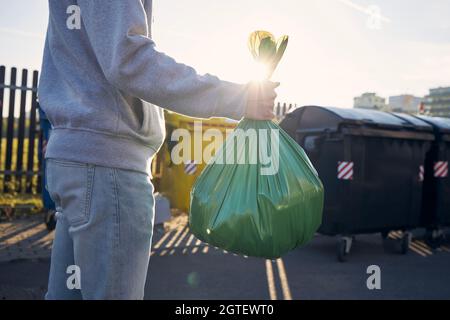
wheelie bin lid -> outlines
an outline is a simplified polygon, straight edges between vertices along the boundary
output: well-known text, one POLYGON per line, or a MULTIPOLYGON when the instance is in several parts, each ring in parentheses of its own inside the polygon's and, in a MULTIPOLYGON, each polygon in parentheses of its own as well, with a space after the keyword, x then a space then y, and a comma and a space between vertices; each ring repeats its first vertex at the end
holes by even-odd
POLYGON ((434 140, 433 127, 429 124, 421 120, 409 115, 397 114, 374 110, 313 106, 305 106, 290 111, 279 125, 290 134, 310 132, 318 132, 329 131, 327 132, 339 131, 345 127, 345 134, 375 136, 420 139, 427 140, 434 140))
POLYGON ((404 113, 390 113, 393 115, 408 122, 411 126, 412 125, 418 130, 432 131, 433 130, 433 126, 429 123, 412 115, 404 113))
POLYGON ((306 106, 292 110, 286 117, 289 117, 299 118, 300 122, 309 121, 314 122, 317 128, 324 127, 336 127, 342 123, 349 123, 362 125, 377 126, 402 129, 408 128, 432 131, 432 126, 421 120, 409 115, 405 114, 398 115, 376 110, 342 108, 332 107, 310 106, 306 106), (305 119, 300 119, 304 116, 305 114, 305 119))
POLYGON ((435 117, 420 115, 419 115, 415 117, 431 125, 441 133, 446 134, 450 134, 450 120, 449 118, 435 117))

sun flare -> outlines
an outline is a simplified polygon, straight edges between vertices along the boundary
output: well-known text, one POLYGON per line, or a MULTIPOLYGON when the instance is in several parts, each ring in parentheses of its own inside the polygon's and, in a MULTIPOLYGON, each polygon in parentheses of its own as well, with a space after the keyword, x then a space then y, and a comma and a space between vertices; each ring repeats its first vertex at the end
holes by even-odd
POLYGON ((267 79, 269 74, 269 67, 267 64, 260 62, 256 62, 252 64, 251 72, 250 74, 252 75, 251 80, 260 82, 263 81, 267 79))

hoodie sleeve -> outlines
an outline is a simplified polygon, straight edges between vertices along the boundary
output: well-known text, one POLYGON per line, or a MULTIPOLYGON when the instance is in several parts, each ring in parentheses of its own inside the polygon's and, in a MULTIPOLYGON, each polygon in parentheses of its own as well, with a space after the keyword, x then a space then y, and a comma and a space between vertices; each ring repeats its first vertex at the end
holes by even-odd
POLYGON ((78 4, 81 10, 82 27, 86 33, 99 63, 107 80, 115 87, 131 95, 151 103, 176 112, 190 116, 206 118, 211 117, 226 117, 238 120, 243 117, 246 101, 247 90, 245 85, 223 81, 212 75, 199 75, 193 68, 177 62, 170 57, 156 50, 155 43, 149 38, 147 17, 141 0, 115 0, 111 1, 95 0, 78 0, 78 4))

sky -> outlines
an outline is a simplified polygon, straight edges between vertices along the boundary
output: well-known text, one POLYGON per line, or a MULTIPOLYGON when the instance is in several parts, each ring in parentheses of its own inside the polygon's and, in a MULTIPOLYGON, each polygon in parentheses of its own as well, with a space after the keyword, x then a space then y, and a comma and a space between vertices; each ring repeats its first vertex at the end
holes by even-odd
MULTIPOLYGON (((224 0, 154 0, 154 14, 153 37, 159 50, 173 57, 178 61, 193 66, 201 73, 212 73, 225 80, 245 83, 255 77, 255 64, 247 48, 247 37, 254 30, 268 30, 278 37, 285 34, 290 36, 290 41, 285 55, 273 77, 281 83, 278 93, 280 101, 302 105, 323 105, 347 108, 353 106, 353 97, 366 92, 375 92, 384 97, 406 93, 421 96, 426 95, 431 87, 450 86, 450 0, 224 0)), ((46 0, 0 0, 0 65, 12 66, 40 70, 43 47, 48 16, 48 5, 46 0)))

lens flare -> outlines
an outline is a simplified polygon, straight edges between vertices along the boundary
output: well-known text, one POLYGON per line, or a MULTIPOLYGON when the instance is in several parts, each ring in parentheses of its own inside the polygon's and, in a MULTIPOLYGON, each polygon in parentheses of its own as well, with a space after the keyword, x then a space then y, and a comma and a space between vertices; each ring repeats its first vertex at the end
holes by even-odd
POLYGON ((269 74, 269 67, 267 64, 260 62, 255 62, 253 65, 251 72, 252 76, 253 74, 252 81, 258 82, 261 82, 267 79, 269 74))

